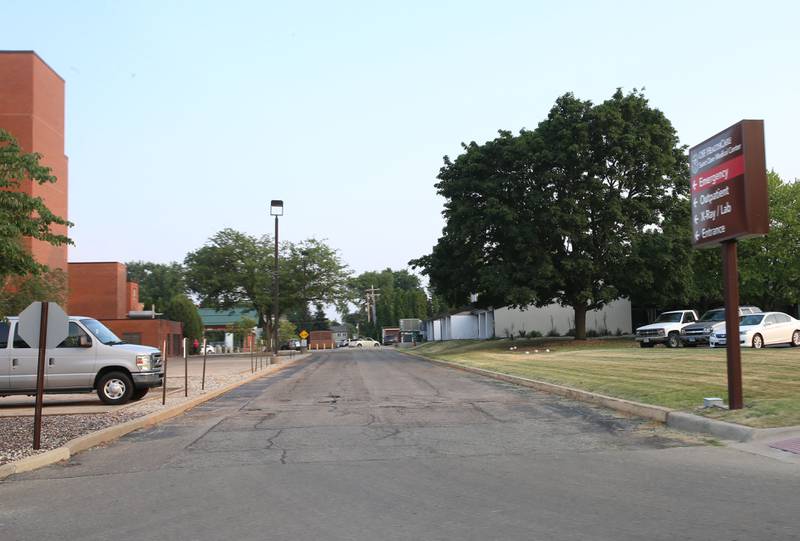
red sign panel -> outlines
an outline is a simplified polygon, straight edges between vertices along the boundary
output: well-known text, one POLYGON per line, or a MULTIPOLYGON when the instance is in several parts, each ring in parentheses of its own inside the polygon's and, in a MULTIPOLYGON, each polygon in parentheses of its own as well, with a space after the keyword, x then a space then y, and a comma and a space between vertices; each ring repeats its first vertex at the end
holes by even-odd
POLYGON ((763 120, 743 120, 689 150, 691 173, 691 201, 692 209, 693 245, 697 247, 716 245, 726 240, 766 234, 769 228, 763 120))

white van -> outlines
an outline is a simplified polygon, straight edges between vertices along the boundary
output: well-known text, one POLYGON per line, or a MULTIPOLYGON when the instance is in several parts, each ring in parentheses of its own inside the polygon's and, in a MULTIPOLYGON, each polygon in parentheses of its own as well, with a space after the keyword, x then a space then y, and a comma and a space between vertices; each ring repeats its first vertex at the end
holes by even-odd
MULTIPOLYGON (((125 343, 99 321, 87 317, 69 316, 69 336, 55 348, 47 348, 45 364, 45 393, 75 393, 96 391, 100 399, 106 404, 117 405, 143 398, 151 388, 161 386, 163 381, 163 370, 160 350, 152 347, 125 343)), ((38 348, 32 348, 18 335, 18 318, 12 317, 0 322, 0 397, 10 395, 34 395, 36 391, 38 348)))

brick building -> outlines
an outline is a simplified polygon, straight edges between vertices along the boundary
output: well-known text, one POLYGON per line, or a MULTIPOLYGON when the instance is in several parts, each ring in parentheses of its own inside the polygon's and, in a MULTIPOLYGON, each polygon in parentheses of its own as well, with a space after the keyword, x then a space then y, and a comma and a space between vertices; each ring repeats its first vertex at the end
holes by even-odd
MULTIPOLYGON (((50 167, 58 182, 41 185, 28 181, 23 183, 21 189, 30 195, 41 197, 52 212, 63 218, 68 218, 68 171, 64 140, 65 124, 65 81, 33 51, 0 51, 0 127, 13 135, 24 151, 41 153, 42 157, 41 163, 50 167)), ((27 237, 23 242, 37 260, 53 269, 67 270, 67 246, 55 246, 27 237)), ((53 231, 58 234, 67 235, 67 226, 54 225, 53 231)))
MULTIPOLYGON (((58 182, 41 185, 28 181, 24 182, 20 189, 32 196, 41 197, 49 209, 62 218, 68 218, 68 162, 65 153, 65 81, 33 51, 0 51, 0 128, 14 135, 24 152, 36 152, 42 156, 41 163, 50 167, 58 182)), ((101 320, 125 341, 160 347, 167 340, 169 354, 179 354, 181 347, 182 327, 180 323, 166 320, 130 318, 132 312, 141 311, 142 307, 138 300, 138 285, 127 281, 126 266, 120 262, 68 263, 68 246, 55 246, 26 237, 22 242, 37 261, 53 269, 61 269, 68 274, 69 290, 67 308, 69 314, 89 316, 101 320)), ((55 233, 67 235, 67 227, 56 225, 51 228, 55 233)))
POLYGON ((166 340, 168 356, 181 354, 182 323, 156 318, 152 312, 149 317, 136 312, 142 312, 143 306, 139 301, 138 284, 127 281, 127 269, 125 264, 117 262, 69 262, 68 269, 70 286, 68 305, 71 314, 88 316, 100 320, 124 341, 161 348, 166 340))

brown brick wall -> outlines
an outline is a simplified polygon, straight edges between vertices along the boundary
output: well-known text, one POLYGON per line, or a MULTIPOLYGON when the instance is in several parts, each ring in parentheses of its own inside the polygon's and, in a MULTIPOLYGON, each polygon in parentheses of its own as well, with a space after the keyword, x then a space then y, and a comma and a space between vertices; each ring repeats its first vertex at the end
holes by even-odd
POLYGON ((122 339, 125 333, 141 333, 141 344, 162 349, 164 340, 167 340, 167 355, 172 356, 178 356, 182 355, 180 344, 182 336, 182 323, 173 321, 158 319, 112 319, 97 318, 122 339))
POLYGON ((69 267, 69 313, 75 315, 82 315, 102 319, 121 319, 127 316, 129 299, 128 294, 127 270, 124 264, 116 262, 102 262, 74 263, 70 262, 69 267))
POLYGON ((139 311, 143 310, 143 304, 139 302, 139 284, 135 282, 127 282, 126 289, 127 287, 127 311, 139 311))
POLYGON ((335 349, 335 342, 332 331, 324 331, 313 331, 309 332, 308 345, 310 349, 335 349))

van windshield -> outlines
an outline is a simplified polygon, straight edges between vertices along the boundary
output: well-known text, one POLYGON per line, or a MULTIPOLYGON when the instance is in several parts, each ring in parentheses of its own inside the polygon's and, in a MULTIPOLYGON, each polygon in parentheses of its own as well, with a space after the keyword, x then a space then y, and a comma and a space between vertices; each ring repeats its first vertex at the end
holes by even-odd
POLYGON ((721 321, 725 320, 725 313, 723 309, 717 310, 711 310, 707 312, 703 315, 699 321, 721 321))
POLYGON ((97 320, 86 318, 88 319, 81 319, 80 322, 102 343, 106 345, 111 345, 124 344, 125 342, 121 341, 114 333, 97 320))

